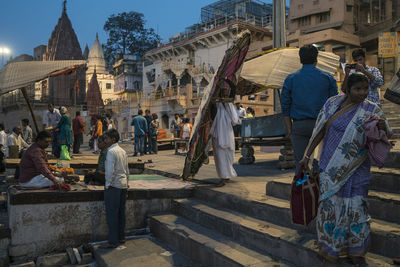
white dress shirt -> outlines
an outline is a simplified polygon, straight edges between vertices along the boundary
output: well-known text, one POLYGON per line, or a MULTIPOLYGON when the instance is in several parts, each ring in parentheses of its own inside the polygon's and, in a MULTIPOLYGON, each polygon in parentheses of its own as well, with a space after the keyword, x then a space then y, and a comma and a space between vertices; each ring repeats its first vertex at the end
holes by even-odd
POLYGON ((57 125, 61 117, 61 115, 58 109, 54 108, 53 112, 51 112, 48 110, 46 114, 46 120, 47 118, 46 125, 47 127, 51 127, 55 128, 57 125))
POLYGON ((33 136, 33 132, 30 126, 29 125, 25 127, 22 127, 22 137, 27 144, 31 144, 32 142, 33 136))
POLYGON ((125 189, 128 188, 128 179, 129 175, 128 160, 126 152, 116 143, 109 147, 106 157, 105 166, 105 186, 106 190, 110 186, 121 189, 125 189))
POLYGON ((6 153, 7 149, 6 150, 7 146, 7 135, 3 129, 1 132, 0 130, 0 145, 2 145, 2 148, 1 149, 3 153, 6 153))
POLYGON ((18 146, 19 150, 19 152, 24 148, 30 147, 29 146, 23 139, 21 135, 18 135, 14 132, 13 132, 8 136, 7 143, 7 157, 9 157, 9 147, 12 146, 18 146))

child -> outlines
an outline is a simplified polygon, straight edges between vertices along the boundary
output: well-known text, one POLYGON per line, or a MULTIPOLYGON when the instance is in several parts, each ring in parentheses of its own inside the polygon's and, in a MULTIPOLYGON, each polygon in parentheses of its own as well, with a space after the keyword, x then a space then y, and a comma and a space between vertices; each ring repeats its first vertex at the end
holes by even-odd
POLYGON ((98 139, 98 146, 101 151, 98 159, 98 163, 97 167, 95 171, 89 171, 89 172, 85 174, 84 181, 86 184, 103 185, 105 184, 105 164, 106 156, 108 151, 108 147, 104 140, 104 136, 100 136, 98 139))
POLYGON ((106 216, 108 227, 108 241, 109 242, 99 247, 104 248, 116 248, 120 244, 125 243, 125 206, 127 193, 129 172, 128 165, 127 154, 118 144, 120 137, 118 131, 114 129, 112 129, 105 132, 104 137, 104 141, 109 148, 106 156, 105 167, 105 186, 104 197, 106 212, 106 216))

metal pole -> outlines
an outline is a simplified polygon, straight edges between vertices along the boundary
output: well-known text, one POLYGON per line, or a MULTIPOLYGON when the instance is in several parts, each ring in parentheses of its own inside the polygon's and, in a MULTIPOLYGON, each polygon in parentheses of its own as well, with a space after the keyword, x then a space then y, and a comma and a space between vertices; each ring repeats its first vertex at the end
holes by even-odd
POLYGON ((283 0, 274 0, 273 3, 273 46, 274 48, 285 47, 286 45, 286 32, 285 15, 286 15, 285 10, 285 1, 283 0))
MULTIPOLYGON (((273 3, 273 47, 275 48, 286 47, 286 31, 285 14, 286 16, 285 7, 285 1, 283 0, 274 0, 273 3)), ((279 113, 281 112, 280 101, 280 94, 279 90, 274 90, 274 109, 275 113, 279 113)))

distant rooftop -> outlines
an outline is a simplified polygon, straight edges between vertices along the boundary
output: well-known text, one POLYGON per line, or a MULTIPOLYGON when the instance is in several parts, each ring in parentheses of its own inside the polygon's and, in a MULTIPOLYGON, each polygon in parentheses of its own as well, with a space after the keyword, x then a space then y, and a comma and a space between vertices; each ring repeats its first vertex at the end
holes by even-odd
POLYGON ((170 43, 173 43, 190 38, 197 34, 228 24, 235 21, 245 22, 260 27, 266 27, 271 25, 272 21, 272 4, 267 4, 257 0, 221 0, 206 6, 201 9, 201 23, 195 24, 186 28, 185 31, 175 35, 169 39, 170 43))

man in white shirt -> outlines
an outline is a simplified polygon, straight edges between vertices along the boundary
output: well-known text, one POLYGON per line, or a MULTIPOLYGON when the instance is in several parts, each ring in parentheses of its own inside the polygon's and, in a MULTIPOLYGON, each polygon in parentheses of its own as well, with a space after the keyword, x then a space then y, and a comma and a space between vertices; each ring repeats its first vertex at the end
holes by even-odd
MULTIPOLYGON (((235 137, 240 137, 241 135, 241 129, 242 119, 245 118, 246 118, 246 111, 243 107, 238 101, 235 105, 236 105, 236 109, 235 109, 238 119, 238 123, 233 126, 234 134, 235 137)), ((239 148, 238 141, 235 141, 235 150, 238 150, 239 148)))
POLYGON ((0 150, 5 154, 6 154, 7 148, 7 135, 4 130, 4 126, 1 122, 0 125, 0 150))
POLYGON ((14 126, 12 133, 8 136, 7 141, 7 157, 11 156, 10 155, 10 150, 9 152, 10 146, 18 146, 19 157, 22 151, 22 150, 28 148, 29 146, 23 139, 21 135, 21 131, 22 133, 20 126, 16 126, 15 128, 14 126))
POLYGON ((33 133, 31 127, 29 125, 29 119, 23 119, 21 120, 22 124, 22 137, 24 141, 28 144, 31 144, 33 139, 33 133))
POLYGON ((106 158, 105 165, 105 186, 104 197, 106 212, 106 216, 108 228, 108 243, 101 246, 103 248, 116 248, 120 244, 125 243, 125 207, 128 185, 129 170, 127 154, 118 144, 120 137, 118 132, 115 128, 104 132, 104 141, 109 147, 106 158))
MULTIPOLYGON (((46 114, 46 127, 51 127, 54 129, 57 125, 61 117, 61 115, 58 109, 54 108, 54 104, 48 104, 48 110, 46 114)), ((60 151, 59 147, 60 147, 57 143, 58 132, 54 130, 52 132, 52 154, 57 157, 59 156, 60 151)))

